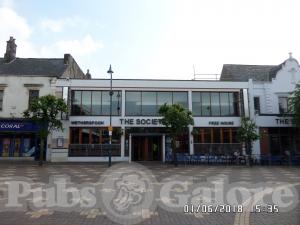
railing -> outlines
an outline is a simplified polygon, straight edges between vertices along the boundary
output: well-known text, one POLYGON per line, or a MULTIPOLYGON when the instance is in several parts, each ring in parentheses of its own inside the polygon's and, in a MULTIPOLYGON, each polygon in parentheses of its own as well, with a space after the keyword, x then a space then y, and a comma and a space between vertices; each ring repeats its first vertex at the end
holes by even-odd
POLYGON ((243 155, 242 148, 240 143, 218 143, 214 144, 208 143, 194 143, 194 154, 199 155, 233 155, 235 151, 236 152, 240 155, 243 155))
POLYGON ((121 156, 121 144, 74 144, 70 144, 69 147, 69 157, 93 157, 98 156, 102 157, 107 156, 109 155, 109 151, 111 148, 111 155, 114 156, 121 156))

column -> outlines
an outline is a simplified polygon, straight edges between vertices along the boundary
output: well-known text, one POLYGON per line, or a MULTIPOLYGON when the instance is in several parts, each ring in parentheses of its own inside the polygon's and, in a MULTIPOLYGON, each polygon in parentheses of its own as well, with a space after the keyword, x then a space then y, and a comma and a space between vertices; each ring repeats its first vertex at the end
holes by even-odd
POLYGON ((120 139, 121 143, 121 159, 124 159, 125 155, 125 128, 123 127, 120 128, 123 130, 123 134, 121 136, 121 141, 120 139))
POLYGON ((194 153, 193 137, 192 133, 193 127, 194 126, 189 126, 189 147, 190 153, 189 151, 190 155, 193 155, 194 153))
POLYGON ((131 157, 132 143, 132 137, 130 133, 129 136, 129 163, 131 163, 131 157))
POLYGON ((163 134, 162 139, 162 155, 163 153, 162 161, 165 162, 165 134, 163 134))

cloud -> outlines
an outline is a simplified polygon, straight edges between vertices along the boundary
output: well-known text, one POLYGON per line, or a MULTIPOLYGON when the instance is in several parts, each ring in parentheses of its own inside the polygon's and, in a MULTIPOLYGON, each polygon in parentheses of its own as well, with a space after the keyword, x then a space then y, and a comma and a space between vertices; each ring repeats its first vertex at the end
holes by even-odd
POLYGON ((58 41, 51 45, 42 47, 41 52, 42 55, 46 57, 57 55, 65 53, 70 53, 73 55, 78 57, 91 54, 104 47, 100 40, 96 40, 89 34, 88 34, 81 40, 68 40, 58 41))
POLYGON ((51 19, 47 18, 42 20, 40 24, 41 29, 44 30, 49 30, 53 32, 59 32, 63 31, 66 27, 75 27, 78 25, 83 23, 84 22, 81 18, 75 17, 66 17, 68 18, 56 19, 51 19))
POLYGON ((6 7, 0 7, 0 31, 1 29, 0 36, 0 51, 1 55, 5 53, 6 47, 6 42, 9 38, 10 36, 14 36, 17 40, 18 49, 17 50, 17 56, 20 57, 25 57, 29 55, 32 57, 36 57, 39 55, 36 48, 32 44, 29 39, 32 33, 32 30, 28 24, 25 18, 22 17, 17 14, 13 9, 6 7))

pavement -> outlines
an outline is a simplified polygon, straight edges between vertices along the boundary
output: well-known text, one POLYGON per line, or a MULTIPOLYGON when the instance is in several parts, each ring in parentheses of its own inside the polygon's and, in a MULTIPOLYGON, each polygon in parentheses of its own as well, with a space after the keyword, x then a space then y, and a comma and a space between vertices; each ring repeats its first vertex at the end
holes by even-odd
MULTIPOLYGON (((233 225, 263 225, 267 224, 300 225, 300 206, 299 202, 300 186, 300 167, 276 166, 255 166, 251 167, 243 166, 197 165, 180 165, 176 168, 172 165, 158 163, 128 164, 114 164, 112 168, 108 169, 107 164, 87 163, 76 164, 72 163, 46 164, 41 168, 34 163, 0 163, 0 225, 32 225, 45 224, 74 225, 97 224, 110 225, 114 224, 173 225, 179 224, 190 225, 194 224, 233 225), (95 188, 95 193, 90 190, 89 197, 80 199, 79 204, 94 196, 101 203, 85 207, 75 205, 71 207, 52 207, 51 194, 55 196, 57 192, 44 191, 42 196, 38 196, 39 188, 49 188, 54 187, 53 182, 57 177, 63 184, 65 178, 67 187, 82 190, 86 188, 95 188), (213 183, 216 185, 214 194, 223 193, 227 194, 227 200, 234 202, 230 196, 237 196, 237 202, 229 205, 228 201, 200 204, 200 199, 205 195, 202 188, 213 183), (244 195, 235 192, 234 187, 242 187, 254 190, 251 196, 244 195), (20 197, 21 204, 25 204, 24 208, 7 206, 9 200, 13 201, 16 196, 20 197), (30 193, 25 191, 25 185, 21 184, 16 188, 14 181, 29 183, 30 193), (284 197, 278 200, 276 194, 284 197), (49 201, 46 205, 40 200, 49 201), (240 212, 237 208, 243 204, 240 212), (192 202, 196 208, 191 208, 192 202)), ((59 197, 55 197, 53 201, 57 201, 59 197)))

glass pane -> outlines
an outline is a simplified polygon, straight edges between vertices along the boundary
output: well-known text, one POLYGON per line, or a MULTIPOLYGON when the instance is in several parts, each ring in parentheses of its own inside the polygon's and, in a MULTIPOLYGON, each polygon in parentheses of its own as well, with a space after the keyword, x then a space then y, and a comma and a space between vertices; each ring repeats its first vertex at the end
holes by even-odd
POLYGON ((82 115, 91 115, 91 91, 82 91, 82 115))
POLYGON ((211 143, 211 129, 209 128, 205 128, 203 129, 204 135, 204 143, 211 143))
POLYGON ((116 116, 120 116, 121 115, 122 99, 121 91, 114 91, 114 93, 112 97, 112 115, 116 116))
POLYGON ((210 110, 211 112, 210 105, 210 93, 208 92, 203 92, 201 93, 202 107, 202 116, 210 116, 210 110))
POLYGON ((80 115, 81 111, 81 91, 72 91, 72 115, 80 115))
POLYGON ((219 93, 212 92, 211 95, 211 108, 212 116, 219 116, 220 114, 220 104, 219 93))
POLYGON ((232 128, 223 128, 223 143, 230 143, 230 129, 232 128))
POLYGON ((92 115, 101 115, 101 91, 93 91, 92 94, 92 115))
POLYGON ((100 114, 105 115, 109 115, 110 113, 110 98, 109 91, 102 91, 102 113, 100 114))
POLYGON ((82 140, 81 144, 89 144, 89 133, 90 129, 86 128, 83 128, 81 131, 81 133, 82 137, 81 135, 82 140))
POLYGON ((142 92, 142 115, 156 115, 157 110, 156 107, 156 92, 142 92))
POLYGON ((73 144, 79 144, 79 128, 71 128, 71 136, 70 140, 71 139, 70 143, 73 144))
POLYGON ((213 128, 213 143, 221 143, 220 128, 213 128))
POLYGON ((92 138, 91 143, 94 144, 99 144, 100 142, 100 129, 98 128, 92 128, 91 130, 92 138))
POLYGON ((141 113, 141 92, 126 92, 126 115, 140 115, 141 113))
POLYGON ((157 104, 160 106, 165 104, 165 103, 169 105, 172 105, 172 92, 157 92, 157 104))
POLYGON ((229 103, 230 115, 234 116, 238 116, 239 108, 238 110, 239 106, 239 93, 229 93, 229 103))
POLYGON ((280 97, 278 98, 279 102, 279 113, 286 113, 288 109, 288 102, 286 97, 280 97))
POLYGON ((177 104, 175 103, 182 105, 183 107, 188 108, 188 96, 187 92, 173 92, 173 104, 177 104))
POLYGON ((221 111, 221 115, 224 116, 228 116, 230 115, 229 106, 229 98, 228 93, 220 93, 220 97, 221 111))
POLYGON ((193 115, 201 115, 201 96, 200 92, 192 92, 192 107, 193 115))

